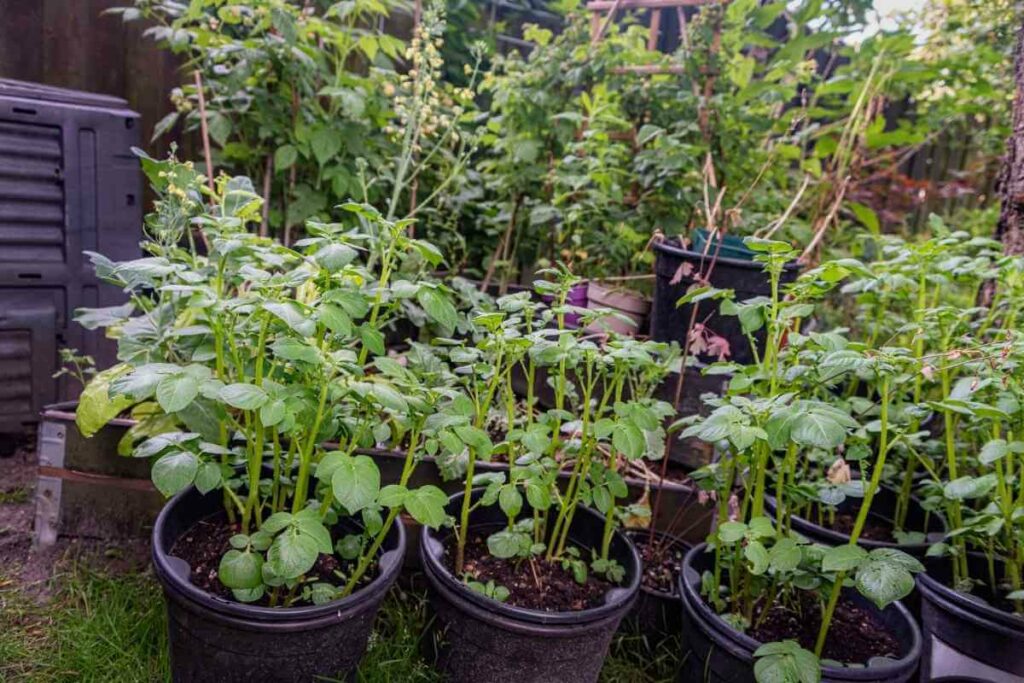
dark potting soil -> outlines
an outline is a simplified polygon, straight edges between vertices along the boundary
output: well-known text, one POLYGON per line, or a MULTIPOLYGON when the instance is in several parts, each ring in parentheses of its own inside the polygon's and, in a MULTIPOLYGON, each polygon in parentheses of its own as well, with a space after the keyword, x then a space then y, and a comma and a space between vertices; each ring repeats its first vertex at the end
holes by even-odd
MULTIPOLYGON (((227 600, 235 601, 232 591, 221 583, 217 572, 223 555, 231 548, 229 541, 233 535, 240 533, 240 524, 230 525, 224 512, 219 512, 198 522, 176 540, 169 554, 186 561, 191 568, 190 582, 198 588, 208 593, 227 600)), ((339 588, 345 581, 335 572, 345 573, 352 563, 341 560, 333 555, 320 554, 316 564, 306 576, 308 582, 324 581, 339 588)), ((376 575, 376 568, 370 568, 358 585, 369 583, 376 575)), ((260 606, 269 606, 269 594, 259 600, 250 604, 260 606)), ((282 589, 286 594, 288 589, 282 589)))
POLYGON ((631 539, 641 555, 643 568, 641 580, 642 586, 649 590, 677 596, 676 579, 680 572, 685 549, 677 544, 662 543, 656 538, 653 546, 648 543, 649 535, 646 531, 631 535, 631 539))
MULTIPOLYGON (((586 583, 578 584, 569 570, 563 569, 560 562, 549 562, 542 557, 522 560, 506 560, 493 557, 488 553, 485 538, 480 536, 470 536, 465 551, 463 571, 468 578, 485 584, 492 580, 496 586, 504 586, 510 593, 504 603, 512 606, 550 612, 563 612, 584 610, 602 605, 606 594, 614 585, 588 572, 586 583)), ((446 557, 449 568, 454 572, 454 547, 446 549, 446 557)))
MULTIPOLYGON (((873 518, 869 515, 859 537, 866 540, 892 543, 896 542, 893 532, 893 526, 883 520, 873 518)), ((829 528, 839 533, 850 535, 855 527, 856 515, 840 513, 835 516, 834 522, 829 528)))
MULTIPOLYGON (((849 664, 864 664, 873 657, 898 658, 901 654, 899 643, 880 620, 866 610, 844 599, 840 599, 836 607, 823 652, 821 657, 849 664)), ((821 609, 816 600, 810 593, 800 592, 798 596, 800 602, 799 609, 777 603, 769 607, 769 612, 759 624, 765 605, 755 606, 754 626, 749 632, 750 636, 761 642, 772 642, 790 639, 798 641, 803 648, 813 651, 821 622, 821 609)))

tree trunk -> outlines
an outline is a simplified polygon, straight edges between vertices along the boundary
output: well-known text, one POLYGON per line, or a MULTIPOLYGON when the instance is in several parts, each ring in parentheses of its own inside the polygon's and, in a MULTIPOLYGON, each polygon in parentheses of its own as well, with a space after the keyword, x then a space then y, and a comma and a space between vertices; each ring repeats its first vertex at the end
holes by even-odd
MULTIPOLYGON (((1007 143, 1007 147, 997 179, 997 186, 1001 201, 1000 214, 993 238, 1002 242, 1005 255, 1024 255, 1024 24, 1018 30, 1014 53, 1014 71, 1015 93, 1012 111, 1012 128, 1007 143)), ((989 307, 995 298, 997 283, 994 279, 982 283, 977 296, 978 305, 989 307)))
POLYGON ((1014 55, 1015 96, 1013 106, 1012 127, 998 183, 1001 197, 1001 208, 995 234, 995 238, 1003 242, 1005 253, 1009 255, 1024 255, 1024 24, 1018 31, 1014 55))

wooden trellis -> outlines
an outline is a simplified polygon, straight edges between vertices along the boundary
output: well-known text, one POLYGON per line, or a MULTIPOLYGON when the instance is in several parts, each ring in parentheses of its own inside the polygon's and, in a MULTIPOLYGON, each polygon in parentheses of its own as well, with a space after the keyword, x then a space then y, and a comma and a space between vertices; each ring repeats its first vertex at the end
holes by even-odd
MULTIPOLYGON (((687 22, 685 12, 686 8, 726 4, 728 0, 591 0, 585 7, 591 14, 591 43, 596 44, 601 40, 611 22, 615 20, 616 13, 621 10, 637 9, 650 11, 650 20, 647 50, 656 50, 661 33, 662 13, 667 10, 675 10, 679 23, 680 37, 683 42, 687 41, 686 30, 687 22)), ((685 69, 680 65, 633 65, 615 69, 621 73, 634 73, 642 75, 663 74, 680 74, 685 69)))

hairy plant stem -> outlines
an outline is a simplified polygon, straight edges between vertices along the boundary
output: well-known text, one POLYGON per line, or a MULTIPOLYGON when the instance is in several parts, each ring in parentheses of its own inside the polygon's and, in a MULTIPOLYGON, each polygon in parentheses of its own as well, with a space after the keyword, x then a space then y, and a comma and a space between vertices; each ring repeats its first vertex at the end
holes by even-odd
MULTIPOLYGON (((593 368, 592 361, 588 358, 585 368, 586 380, 584 384, 580 451, 564 498, 556 521, 548 551, 548 560, 558 558, 563 554, 574 515, 578 505, 581 481, 589 471, 594 446, 591 431, 592 414, 591 401, 594 385, 592 374, 593 368)), ((601 406, 606 405, 608 394, 602 397, 601 406)))
MULTIPOLYGON (((403 508, 397 505, 391 508, 381 528, 368 548, 361 553, 356 567, 352 572, 341 593, 342 597, 350 595, 359 581, 363 577, 375 558, 380 548, 403 508)), ((416 462, 415 451, 418 445, 419 437, 419 430, 415 428, 411 431, 409 445, 407 450, 399 485, 405 487, 414 471, 416 462)))
MULTIPOLYGON (((904 478, 898 494, 894 519, 894 529, 899 530, 904 530, 909 503, 913 488, 913 478, 917 468, 917 459, 909 456, 905 467, 904 478)), ((926 279, 927 271, 922 267, 918 280, 918 290, 917 305, 915 311, 915 322, 918 326, 914 343, 913 351, 916 364, 920 364, 924 354, 924 334, 921 328, 927 303, 927 283, 926 279)), ((923 372, 916 372, 914 380, 913 401, 914 405, 920 404, 923 387, 923 372)), ((920 426, 919 420, 914 419, 911 424, 910 433, 917 432, 920 426)))
MULTIPOLYGON (((878 454, 872 470, 870 481, 864 495, 848 544, 852 546, 856 546, 867 520, 873 499, 880 486, 882 473, 890 446, 888 439, 889 423, 890 378, 887 374, 882 380, 880 402, 880 429, 878 454)), ((836 576, 817 637, 814 652, 820 659, 836 607, 840 597, 846 576, 846 571, 839 571, 836 576)))
MULTIPOLYGON (((952 481, 958 478, 958 462, 955 443, 955 423, 952 411, 945 409, 943 413, 945 434, 946 462, 949 480, 952 481)), ((958 584, 969 576, 965 545, 961 536, 952 540, 955 550, 953 561, 953 571, 954 583, 958 584)), ((954 529, 963 529, 961 503, 957 500, 948 500, 947 505, 947 513, 954 529)), ((940 374, 943 396, 949 396, 952 382, 948 368, 943 367, 940 374)))
MULTIPOLYGON (((763 362, 769 373, 769 396, 775 396, 778 383, 778 358, 785 329, 778 321, 779 313, 779 284, 781 276, 781 265, 776 265, 774 261, 770 264, 771 298, 771 311, 768 317, 768 337, 763 362)), ((751 518, 763 516, 766 483, 766 472, 771 451, 766 444, 759 443, 755 455, 754 466, 755 486, 751 503, 751 518)))
MULTIPOLYGON (((247 446, 248 453, 247 474, 249 485, 245 507, 243 511, 241 524, 242 534, 248 534, 253 515, 258 514, 260 469, 262 465, 264 430, 258 410, 245 414, 246 426, 252 425, 252 431, 249 435, 247 446)), ((260 326, 257 343, 255 361, 255 375, 254 379, 256 386, 261 386, 263 378, 263 366, 266 353, 266 343, 269 324, 269 314, 264 314, 260 326)))
POLYGON ((333 374, 326 378, 320 392, 317 411, 309 436, 302 450, 299 454, 299 469, 296 482, 296 488, 293 499, 292 512, 297 513, 305 506, 308 496, 308 482, 312 460, 312 455, 317 441, 317 437, 324 417, 330 382, 333 378, 333 374))
MULTIPOLYGON (((388 287, 393 265, 393 252, 396 240, 395 235, 390 235, 391 238, 385 250, 381 260, 381 275, 378 281, 377 287, 369 318, 367 323, 370 328, 375 328, 383 301, 384 292, 388 287)), ((367 362, 369 348, 364 341, 361 345, 358 363, 361 367, 367 362)))
MULTIPOLYGON (((735 474, 735 464, 732 458, 727 458, 723 460, 724 478, 724 486, 719 490, 725 494, 719 496, 717 503, 717 517, 714 524, 716 530, 729 519, 728 510, 728 492, 733 489, 735 474)), ((721 585, 722 568, 721 555, 721 543, 716 541, 714 545, 714 556, 712 588, 717 591, 721 585)), ((717 594, 708 597, 717 603, 721 603, 717 594)), ((736 573, 734 566, 730 573, 730 578, 734 577, 736 573)), ((731 596, 736 596, 735 591, 731 591, 731 596)))
MULTIPOLYGON (((610 545, 614 530, 616 506, 614 493, 609 490, 610 503, 605 515, 605 522, 602 536, 601 559, 608 560, 610 545)), ((622 398, 624 376, 618 372, 613 380, 616 403, 620 403, 622 398)), ((619 457, 613 446, 610 453, 610 462, 608 468, 613 474, 617 474, 619 457)))
MULTIPOLYGON (((469 518, 472 507, 472 492, 477 454, 475 447, 469 445, 468 450, 464 489, 457 536, 455 567, 455 573, 460 576, 463 570, 466 544, 468 537, 469 518)), ((485 390, 484 400, 481 404, 478 394, 474 396, 475 412, 474 426, 479 429, 484 428, 488 408, 498 388, 502 382, 505 370, 502 365, 504 349, 499 346, 495 360, 492 377, 485 390)))

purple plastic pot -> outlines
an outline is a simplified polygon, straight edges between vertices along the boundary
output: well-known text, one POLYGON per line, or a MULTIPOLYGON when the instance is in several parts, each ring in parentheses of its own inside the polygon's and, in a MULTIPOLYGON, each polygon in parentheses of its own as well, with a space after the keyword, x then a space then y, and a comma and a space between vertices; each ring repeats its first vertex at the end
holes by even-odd
MULTIPOLYGON (((572 287, 569 291, 566 301, 566 305, 581 308, 586 308, 588 303, 588 283, 584 281, 572 287)), ((579 327, 580 315, 573 313, 568 313, 565 317, 565 323, 567 327, 579 327)), ((541 295, 541 300, 546 304, 551 305, 554 301, 552 296, 546 295, 541 295)))

